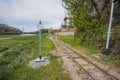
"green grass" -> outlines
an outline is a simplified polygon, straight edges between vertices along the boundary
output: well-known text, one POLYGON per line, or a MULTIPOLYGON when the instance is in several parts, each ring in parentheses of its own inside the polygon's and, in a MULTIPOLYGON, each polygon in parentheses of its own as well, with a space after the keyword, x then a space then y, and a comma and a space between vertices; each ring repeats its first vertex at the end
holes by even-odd
POLYGON ((75 41, 74 38, 74 36, 58 36, 58 40, 59 39, 70 45, 75 48, 80 50, 85 53, 89 55, 95 54, 99 51, 92 49, 90 49, 86 47, 80 45, 79 41, 75 41))
POLYGON ((12 35, 2 34, 4 35, 0 34, 0 38, 5 38, 16 37, 18 35, 12 35))
POLYGON ((120 73, 120 55, 114 56, 113 55, 101 56, 99 59, 94 57, 93 54, 97 54, 101 51, 97 50, 95 50, 87 48, 88 47, 81 46, 79 42, 75 41, 74 42, 74 37, 72 36, 58 36, 58 40, 59 39, 70 45, 75 48, 88 55, 97 61, 101 62, 103 64, 107 64, 111 66, 117 67, 120 73))
POLYGON ((38 57, 39 56, 38 51, 38 36, 20 36, 13 38, 9 40, 2 40, 2 42, 0 42, 0 50, 1 50, 0 54, 4 54, 1 56, 0 57, 0 80, 70 80, 69 76, 64 73, 64 69, 62 68, 62 64, 63 62, 56 57, 49 53, 50 51, 55 49, 55 47, 49 38, 46 37, 48 36, 43 36, 43 42, 42 46, 43 56, 49 56, 50 58, 50 65, 42 67, 35 69, 31 69, 33 68, 28 67, 29 62, 34 59, 38 57), (7 50, 6 48, 7 46, 7 50), (3 49, 4 48, 6 49, 3 49))

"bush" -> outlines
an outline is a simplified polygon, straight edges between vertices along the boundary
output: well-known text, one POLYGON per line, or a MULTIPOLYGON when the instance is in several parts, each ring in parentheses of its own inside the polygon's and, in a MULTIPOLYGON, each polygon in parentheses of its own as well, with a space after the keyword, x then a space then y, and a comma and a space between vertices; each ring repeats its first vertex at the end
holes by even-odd
POLYGON ((3 51, 10 49, 7 47, 0 47, 0 52, 5 52, 3 51))

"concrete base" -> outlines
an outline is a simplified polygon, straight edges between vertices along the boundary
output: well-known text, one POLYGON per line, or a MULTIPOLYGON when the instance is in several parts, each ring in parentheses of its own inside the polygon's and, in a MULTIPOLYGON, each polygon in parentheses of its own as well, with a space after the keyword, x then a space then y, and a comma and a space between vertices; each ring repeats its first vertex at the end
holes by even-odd
POLYGON ((49 57, 43 57, 40 59, 36 58, 36 59, 30 61, 28 65, 29 67, 34 68, 40 68, 42 66, 46 66, 50 64, 50 62, 49 57))
POLYGON ((39 57, 34 61, 39 62, 44 62, 45 61, 44 57, 41 57, 41 60, 39 57))

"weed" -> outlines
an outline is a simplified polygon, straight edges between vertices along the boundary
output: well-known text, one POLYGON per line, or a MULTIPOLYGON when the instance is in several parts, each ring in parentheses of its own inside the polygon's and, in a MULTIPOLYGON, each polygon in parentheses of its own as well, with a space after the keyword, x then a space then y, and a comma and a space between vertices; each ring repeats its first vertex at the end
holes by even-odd
POLYGON ((0 47, 0 52, 3 52, 9 49, 9 48, 5 46, 6 47, 0 47))

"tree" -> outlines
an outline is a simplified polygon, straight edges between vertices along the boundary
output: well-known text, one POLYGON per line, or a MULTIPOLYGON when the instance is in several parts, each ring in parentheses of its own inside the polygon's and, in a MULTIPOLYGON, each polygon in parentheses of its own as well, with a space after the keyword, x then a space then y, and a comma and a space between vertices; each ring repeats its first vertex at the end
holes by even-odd
MULTIPOLYGON (((67 11, 68 16, 73 18, 72 23, 75 28, 76 26, 75 36, 75 40, 80 42, 80 44, 88 47, 91 48, 103 49, 105 47, 107 31, 109 19, 110 14, 111 2, 113 0, 61 0, 63 1, 63 5, 67 11)), ((112 31, 113 29, 112 35, 113 33, 114 37, 116 36, 116 39, 113 39, 113 36, 112 39, 111 44, 112 44, 113 44, 115 40, 119 40, 120 37, 118 36, 120 33, 117 33, 115 36, 114 33, 115 33, 120 31, 120 30, 116 32, 116 29, 118 30, 118 28, 120 29, 120 27, 119 27, 115 28, 117 27, 115 26, 120 26, 118 23, 120 23, 120 19, 119 21, 120 15, 120 11, 119 7, 120 3, 120 0, 117 0, 115 7, 113 27, 112 31)), ((112 47, 112 45, 111 46, 112 50, 113 49, 116 47, 112 47)), ((119 50, 118 48, 120 44, 117 47, 118 51, 119 50)))

